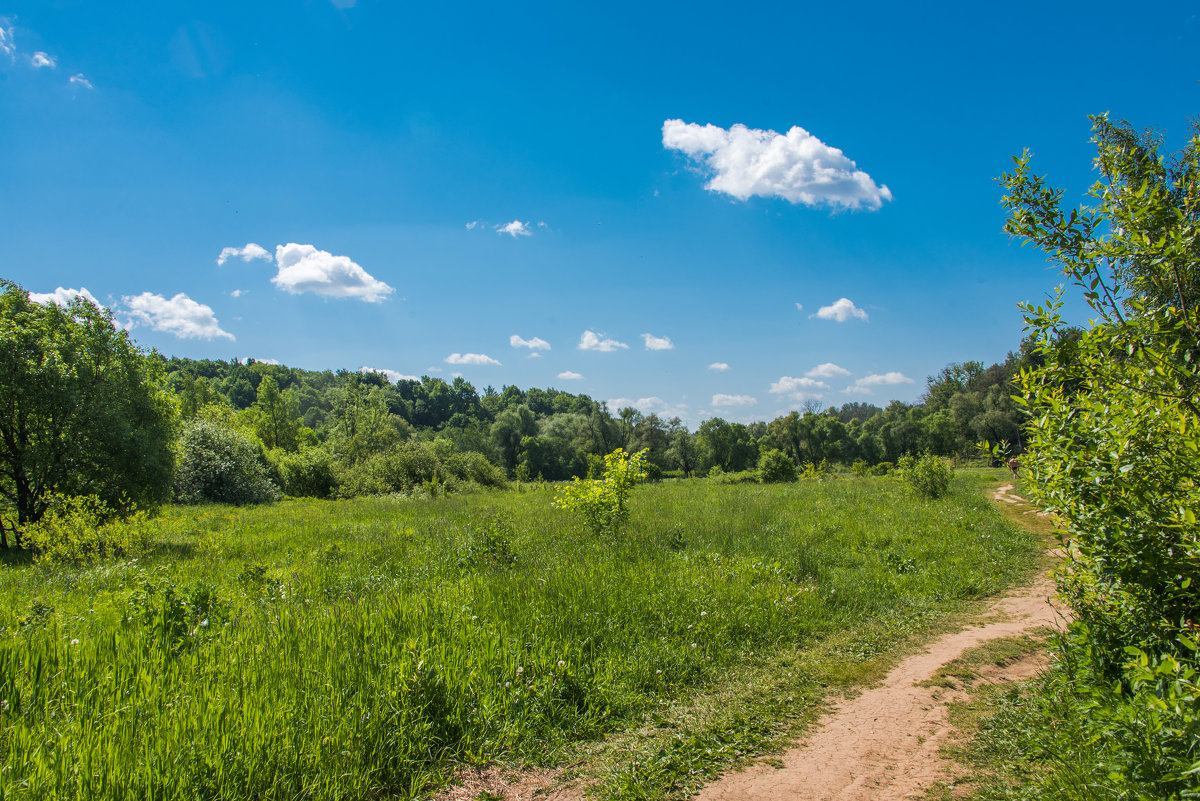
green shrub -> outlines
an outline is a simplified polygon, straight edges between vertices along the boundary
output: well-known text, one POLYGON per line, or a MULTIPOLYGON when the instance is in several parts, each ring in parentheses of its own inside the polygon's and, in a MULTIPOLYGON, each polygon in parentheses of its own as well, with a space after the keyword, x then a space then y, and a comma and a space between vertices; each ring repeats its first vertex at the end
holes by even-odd
POLYGON ((219 502, 237 505, 269 502, 279 499, 279 490, 269 479, 268 469, 260 449, 245 435, 208 421, 196 419, 187 424, 180 440, 175 485, 176 500, 181 503, 219 502))
POLYGON ((503 487, 508 484, 503 470, 490 462, 482 453, 471 451, 451 455, 445 460, 444 466, 447 473, 460 481, 471 482, 486 487, 503 487))
POLYGON ((832 468, 827 459, 823 459, 818 463, 807 461, 804 463, 799 473, 800 478, 806 480, 822 480, 828 478, 832 475, 832 468))
POLYGON ((296 453, 280 453, 276 465, 279 474, 283 493, 293 497, 330 498, 336 487, 333 458, 327 451, 319 448, 304 448, 296 453))
POLYGON ((930 499, 937 499, 943 496, 949 488, 953 475, 952 469, 939 457, 927 452, 920 456, 905 455, 900 458, 898 467, 900 474, 920 496, 930 499))
POLYGON ((895 465, 891 462, 884 461, 876 464, 867 469, 867 475, 874 476, 885 476, 889 474, 895 469, 895 465))
POLYGON ((477 568, 486 567, 506 567, 517 563, 517 557, 512 548, 511 540, 513 533, 511 525, 505 520, 498 518, 492 518, 484 521, 471 523, 468 528, 468 537, 459 562, 460 566, 477 568))
POLYGON ((732 472, 726 472, 722 471, 714 473, 710 472, 709 477, 712 483, 723 485, 750 484, 760 483, 760 475, 757 469, 732 472))
POLYGON ((580 515, 595 535, 615 535, 626 524, 629 514, 628 499, 633 486, 645 479, 644 465, 646 458, 645 450, 630 455, 619 448, 604 458, 605 467, 602 478, 583 480, 576 478, 573 483, 560 488, 556 494, 553 503, 556 507, 570 510, 580 515))
POLYGON ((338 496, 345 498, 360 496, 410 492, 418 486, 428 486, 437 479, 441 463, 430 446, 419 442, 408 442, 390 450, 374 454, 345 471, 339 478, 338 496))
POLYGON ((782 483, 795 481, 797 477, 797 468, 791 457, 777 449, 770 449, 762 454, 758 468, 760 480, 765 483, 782 483))
POLYGON ((852 474, 857 477, 864 477, 869 474, 870 468, 864 460, 858 459, 851 464, 850 469, 852 474))
POLYGON ((51 509, 41 520, 28 526, 25 532, 25 542, 35 553, 35 562, 51 565, 66 563, 94 563, 106 557, 139 555, 143 550, 147 539, 146 512, 136 513, 124 519, 115 518, 111 510, 95 495, 71 497, 57 496, 50 497, 51 509))
POLYGON ((658 482, 662 480, 664 475, 662 468, 652 462, 647 461, 644 465, 645 479, 646 482, 658 482))

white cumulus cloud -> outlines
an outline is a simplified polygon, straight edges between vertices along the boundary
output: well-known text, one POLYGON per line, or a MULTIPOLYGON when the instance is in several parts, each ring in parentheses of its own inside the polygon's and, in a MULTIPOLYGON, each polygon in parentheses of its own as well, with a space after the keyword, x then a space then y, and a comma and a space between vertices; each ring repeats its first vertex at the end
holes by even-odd
POLYGON ((651 350, 655 351, 664 350, 669 350, 674 348, 674 343, 667 337, 658 337, 648 333, 642 334, 646 350, 651 350))
POLYGON ((704 188, 743 200, 754 196, 782 198, 792 203, 813 206, 825 205, 840 209, 878 209, 893 196, 887 187, 878 185, 839 149, 829 146, 802 128, 794 126, 784 135, 772 130, 753 129, 737 123, 728 130, 711 124, 703 126, 674 119, 663 122, 663 147, 679 151, 703 165, 712 176, 704 188))
POLYGON ((729 364, 722 362, 714 362, 709 365, 707 369, 714 371, 723 372, 727 371, 731 369, 729 364))
POLYGON ((261 246, 255 243, 248 243, 241 248, 231 247, 224 247, 217 258, 217 264, 222 265, 231 258, 240 258, 246 262, 257 260, 273 261, 274 258, 271 253, 261 246))
POLYGON ((498 366, 502 363, 484 354, 470 353, 461 354, 456 352, 449 355, 445 360, 446 363, 457 365, 494 365, 498 366))
POLYGON ((598 334, 590 330, 584 330, 577 348, 581 350, 597 351, 602 352, 611 352, 621 349, 628 349, 629 345, 607 337, 603 334, 598 334))
POLYGON ((376 279, 346 256, 337 256, 307 244, 288 243, 276 246, 277 275, 271 280, 277 287, 292 294, 311 293, 329 297, 353 298, 369 302, 380 302, 395 291, 393 287, 376 279))
POLYGON ((547 350, 551 349, 551 345, 545 340, 537 337, 527 340, 515 334, 510 337, 510 345, 514 348, 528 348, 532 350, 547 350))
POLYGON ((529 236, 533 233, 530 229, 530 223, 517 220, 505 224, 496 226, 495 230, 501 234, 508 234, 514 238, 521 236, 529 236))
POLYGON ((865 321, 869 319, 867 312, 856 306, 850 299, 842 297, 830 305, 820 307, 816 313, 809 316, 829 320, 834 320, 840 323, 845 322, 853 317, 865 321))
POLYGON ((882 374, 870 374, 857 380, 843 391, 852 394, 870 394, 872 387, 879 386, 905 384, 913 384, 914 380, 897 371, 893 371, 882 374))
POLYGON ((580 380, 584 378, 582 374, 569 370, 561 372, 556 376, 560 379, 567 380, 580 380))
POLYGON ((81 73, 74 75, 69 78, 69 84, 90 90, 94 88, 93 84, 81 73))
POLYGON ((30 58, 31 65, 35 68, 48 68, 52 69, 56 67, 56 59, 43 51, 37 51, 30 58))
POLYGON ((823 398, 822 390, 829 390, 829 385, 824 382, 808 377, 798 377, 782 376, 778 381, 770 384, 769 393, 785 395, 796 401, 812 398, 823 398))
POLYGON ((84 287, 78 289, 59 287, 49 293, 28 293, 31 301, 41 304, 53 303, 63 307, 68 306, 75 297, 83 297, 97 306, 101 306, 98 300, 84 287))
POLYGON ((136 296, 123 296, 124 310, 131 316, 131 324, 144 324, 155 330, 170 333, 181 338, 198 338, 210 340, 219 337, 235 340, 233 335, 221 329, 211 307, 194 301, 184 293, 179 293, 169 299, 157 294, 145 292, 136 296))
POLYGON ((419 377, 401 373, 397 371, 385 368, 379 368, 364 366, 359 369, 360 374, 377 373, 384 375, 391 383, 395 383, 406 380, 413 381, 420 381, 419 377))
POLYGON ((806 372, 805 376, 816 378, 828 378, 848 375, 852 372, 833 363, 829 362, 818 365, 806 372))
POLYGON ((745 395, 713 394, 711 402, 712 407, 744 407, 756 405, 757 399, 751 396, 745 395))
POLYGON ((258 358, 248 357, 244 360, 248 363, 252 361, 263 364, 276 366, 280 364, 279 360, 271 358, 258 358))

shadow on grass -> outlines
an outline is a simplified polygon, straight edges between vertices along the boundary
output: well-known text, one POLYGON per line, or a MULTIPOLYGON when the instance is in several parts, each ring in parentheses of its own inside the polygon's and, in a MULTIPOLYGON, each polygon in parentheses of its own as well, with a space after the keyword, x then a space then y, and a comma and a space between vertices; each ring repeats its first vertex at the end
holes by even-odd
POLYGON ((33 555, 30 550, 10 545, 8 548, 0 548, 0 565, 11 567, 22 567, 31 565, 33 561, 33 555))

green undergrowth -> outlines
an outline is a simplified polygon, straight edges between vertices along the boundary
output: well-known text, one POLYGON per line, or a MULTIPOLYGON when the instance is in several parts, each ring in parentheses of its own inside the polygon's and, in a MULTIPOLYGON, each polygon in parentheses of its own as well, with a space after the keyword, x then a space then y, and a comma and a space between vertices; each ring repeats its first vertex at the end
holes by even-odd
POLYGON ((1038 540, 999 518, 981 489, 991 477, 967 474, 939 501, 920 500, 891 478, 754 486, 678 480, 636 489, 625 534, 598 538, 551 506, 552 488, 427 499, 382 497, 330 502, 289 501, 269 506, 171 508, 153 523, 141 559, 55 569, 13 562, 0 571, 0 743, 0 794, 5 798, 286 798, 360 799, 427 794, 462 763, 559 764, 589 750, 607 767, 599 785, 608 797, 667 797, 749 753, 762 750, 815 709, 829 686, 860 680, 914 636, 1029 573, 1037 560, 1038 540), (638 729, 652 730, 646 760, 604 760, 605 743, 638 729))

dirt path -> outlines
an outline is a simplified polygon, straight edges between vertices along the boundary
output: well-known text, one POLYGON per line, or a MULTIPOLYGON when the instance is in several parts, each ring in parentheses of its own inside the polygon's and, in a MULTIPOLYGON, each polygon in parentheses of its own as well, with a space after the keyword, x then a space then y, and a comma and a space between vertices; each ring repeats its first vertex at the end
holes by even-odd
MULTIPOLYGON (((782 799, 812 801, 890 801, 920 794, 940 778, 945 778, 950 765, 938 753, 952 731, 948 723, 948 703, 963 696, 959 691, 920 685, 932 678, 936 671, 968 650, 990 640, 1018 636, 1041 627, 1062 625, 1061 611, 1050 602, 1055 587, 1044 575, 1032 584, 1010 592, 995 602, 982 623, 936 639, 925 651, 904 660, 892 670, 882 683, 836 705, 818 724, 802 744, 781 756, 782 768, 759 763, 742 772, 727 775, 701 792, 698 801, 738 801, 782 799)), ((1015 662, 989 676, 991 681, 1011 681, 1030 677, 1041 663, 1037 658, 1015 662)), ((993 497, 999 502, 1019 503, 1024 500, 1012 495, 1012 484, 998 488, 993 497)))
MULTIPOLYGON (((1020 636, 1039 628, 1063 626, 1063 611, 1050 602, 1056 588, 1044 575, 1030 585, 1015 589, 994 602, 979 624, 941 637, 896 666, 881 683, 839 703, 817 723, 802 744, 775 759, 726 776, 702 790, 697 801, 895 801, 919 795, 938 780, 948 778, 953 767, 938 751, 953 733, 948 721, 948 704, 965 696, 962 691, 939 686, 922 686, 941 668, 986 641, 1020 636)), ((469 801, 489 797, 517 801, 582 801, 586 794, 578 782, 561 783, 556 771, 509 774, 492 765, 463 773, 456 783, 438 796, 438 801, 469 801)), ((984 673, 984 680, 994 683, 1031 678, 1045 663, 1044 654, 1033 655, 984 673)), ((995 490, 992 498, 1002 504, 1025 504, 1010 483, 995 490)))

